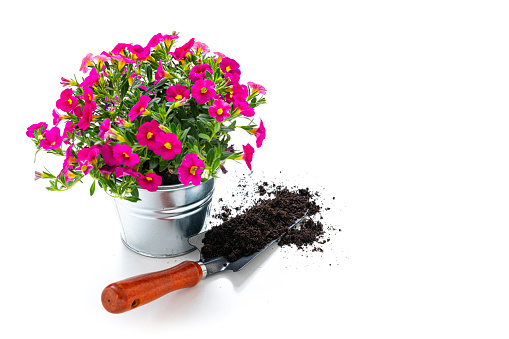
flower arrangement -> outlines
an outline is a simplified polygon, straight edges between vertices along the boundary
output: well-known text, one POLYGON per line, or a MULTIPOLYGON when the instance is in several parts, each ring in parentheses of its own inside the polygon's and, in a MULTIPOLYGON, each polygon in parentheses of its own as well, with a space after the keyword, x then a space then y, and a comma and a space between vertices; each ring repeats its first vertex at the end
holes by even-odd
POLYGON ((93 194, 97 183, 109 195, 133 201, 139 200, 139 187, 154 192, 159 186, 172 184, 197 185, 215 175, 219 168, 226 173, 224 162, 230 159, 244 161, 250 170, 255 148, 248 143, 240 150, 231 145, 231 132, 242 129, 253 135, 258 149, 265 139, 265 128, 261 119, 259 124, 254 122, 255 108, 265 102, 266 89, 262 86, 249 81, 246 85, 240 83, 241 68, 235 60, 217 52, 212 53, 206 44, 191 39, 180 47, 174 47, 179 34, 174 32, 170 35, 155 34, 145 47, 135 44, 118 43, 111 51, 95 55, 89 52, 83 60, 80 69, 86 76, 79 81, 75 75, 73 80, 62 78, 61 83, 65 88, 56 102, 51 129, 45 121, 31 125, 26 133, 33 141, 37 149, 64 157, 62 169, 57 176, 47 171, 36 173, 36 179, 49 178, 48 190, 61 191, 69 189, 87 175, 94 179, 89 192, 93 194), (59 125, 65 122, 62 133, 59 125))

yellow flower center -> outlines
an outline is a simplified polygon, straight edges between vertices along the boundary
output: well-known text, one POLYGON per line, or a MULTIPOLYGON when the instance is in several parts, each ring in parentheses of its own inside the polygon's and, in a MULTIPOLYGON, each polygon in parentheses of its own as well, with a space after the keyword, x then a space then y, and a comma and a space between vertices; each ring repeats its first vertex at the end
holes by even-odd
POLYGON ((71 105, 72 105, 72 100, 70 97, 68 100, 68 104, 71 105))
POLYGON ((152 132, 148 132, 147 135, 147 139, 151 139, 153 135, 153 133, 152 132))
POLYGON ((84 163, 81 167, 81 169, 83 172, 87 170, 87 167, 84 163))
POLYGON ((172 148, 172 146, 170 142, 166 142, 164 145, 166 149, 167 148, 169 150, 173 149, 172 148))
POLYGON ((207 93, 208 89, 206 87, 202 87, 200 91, 203 95, 204 94, 207 93))
POLYGON ((181 100, 183 97, 182 95, 178 94, 175 96, 176 101, 177 100, 181 100))
POLYGON ((55 145, 57 143, 55 141, 51 143, 51 146, 55 145))
POLYGON ((198 168, 197 166, 192 166, 189 171, 191 171, 189 172, 193 175, 196 175, 196 172, 198 168))
POLYGON ((152 181, 153 180, 152 177, 147 176, 144 178, 148 181, 152 181))
POLYGON ((218 116, 219 115, 223 114, 223 109, 219 108, 217 111, 218 116))
POLYGON ((129 158, 129 155, 125 152, 122 153, 125 158, 129 158))
POLYGON ((226 70, 227 73, 231 71, 231 67, 229 65, 228 67, 227 65, 226 70))

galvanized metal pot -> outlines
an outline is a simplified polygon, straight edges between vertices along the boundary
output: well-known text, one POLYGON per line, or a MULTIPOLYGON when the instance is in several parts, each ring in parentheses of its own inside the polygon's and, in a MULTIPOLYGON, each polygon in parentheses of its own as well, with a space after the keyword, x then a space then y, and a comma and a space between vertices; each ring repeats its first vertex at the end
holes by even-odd
POLYGON ((215 187, 215 179, 212 178, 198 186, 191 185, 187 186, 182 185, 160 186, 157 192, 150 192, 144 189, 139 189, 139 196, 141 200, 135 203, 120 199, 114 199, 122 227, 121 238, 126 247, 137 253, 151 257, 172 257, 185 254, 196 249, 188 243, 188 238, 201 232, 204 228, 205 219, 210 212, 210 204, 215 187))

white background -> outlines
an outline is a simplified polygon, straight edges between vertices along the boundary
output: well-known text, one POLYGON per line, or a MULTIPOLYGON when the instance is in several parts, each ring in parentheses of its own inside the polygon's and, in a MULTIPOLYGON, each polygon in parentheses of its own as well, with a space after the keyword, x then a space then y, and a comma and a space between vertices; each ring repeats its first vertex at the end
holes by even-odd
MULTIPOLYGON (((509 6, 506 1, 257 1, 44 1, 10 2, 1 6, 1 152, 2 204, 1 250, 2 332, 13 338, 44 336, 56 338, 155 337, 263 338, 267 337, 406 338, 507 338, 509 313, 508 119, 509 67, 509 6), (51 123, 51 112, 62 89, 58 80, 75 75, 85 54, 111 50, 119 42, 146 44, 155 33, 169 34, 173 29, 181 32, 180 44, 193 37, 237 60, 241 64, 242 82, 252 81, 266 86, 268 104, 256 110, 268 129, 264 146, 255 152, 252 175, 310 185, 323 191, 332 210, 324 219, 340 228, 322 255, 309 255, 294 250, 274 248, 240 272, 219 274, 123 315, 111 315, 102 308, 99 295, 107 284, 134 275, 169 267, 187 258, 154 260, 131 253, 120 243, 118 223, 110 199, 99 191, 91 198, 88 193, 89 182, 62 193, 46 191, 44 181, 33 182, 33 172, 47 167, 57 172, 62 160, 40 154, 33 163, 34 146, 25 135, 26 127, 41 120, 51 123)), ((248 173, 244 166, 231 166, 232 172, 248 173)))

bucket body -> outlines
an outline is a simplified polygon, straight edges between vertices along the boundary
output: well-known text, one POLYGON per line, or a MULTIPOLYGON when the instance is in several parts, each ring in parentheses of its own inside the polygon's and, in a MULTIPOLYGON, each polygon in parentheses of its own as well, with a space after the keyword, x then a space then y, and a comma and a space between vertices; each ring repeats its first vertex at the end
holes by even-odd
POLYGON ((121 238, 126 247, 137 253, 151 257, 172 257, 185 254, 196 249, 188 243, 188 238, 201 232, 204 228, 206 218, 210 212, 210 204, 215 187, 215 178, 211 178, 197 186, 190 185, 186 186, 182 185, 160 186, 156 192, 151 192, 144 189, 139 189, 139 196, 141 200, 135 203, 115 198, 114 201, 122 227, 121 238))

